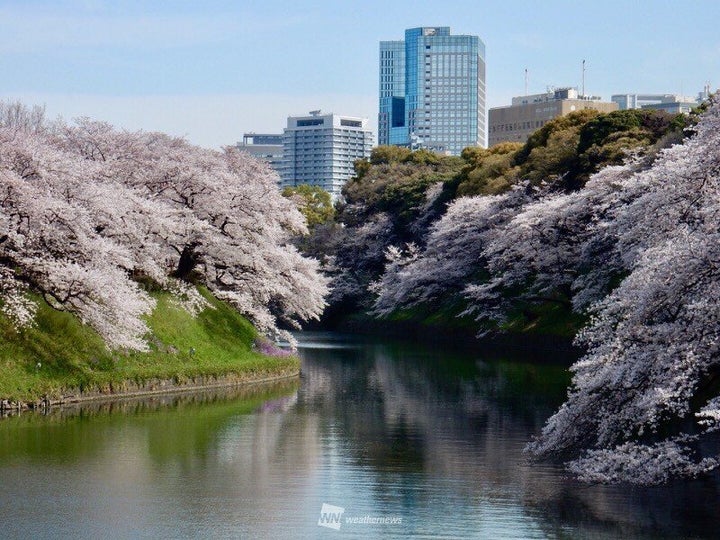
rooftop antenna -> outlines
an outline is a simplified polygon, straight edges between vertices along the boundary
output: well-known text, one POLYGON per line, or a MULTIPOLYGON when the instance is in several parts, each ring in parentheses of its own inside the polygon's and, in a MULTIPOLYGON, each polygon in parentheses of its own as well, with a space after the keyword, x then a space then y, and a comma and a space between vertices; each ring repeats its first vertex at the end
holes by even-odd
POLYGON ((582 64, 582 98, 585 98, 585 63, 586 63, 585 59, 583 59, 582 64))
POLYGON ((525 68, 525 94, 526 98, 528 94, 528 70, 529 69, 525 68))

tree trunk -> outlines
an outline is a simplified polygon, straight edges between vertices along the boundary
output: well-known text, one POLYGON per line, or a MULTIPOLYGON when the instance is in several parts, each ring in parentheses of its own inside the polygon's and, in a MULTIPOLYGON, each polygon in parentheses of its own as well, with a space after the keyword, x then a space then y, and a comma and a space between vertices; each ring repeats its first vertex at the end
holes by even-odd
POLYGON ((186 281, 190 281, 190 275, 198 263, 199 259, 195 250, 198 245, 197 243, 190 243, 184 247, 179 260, 177 268, 174 274, 174 277, 186 281))

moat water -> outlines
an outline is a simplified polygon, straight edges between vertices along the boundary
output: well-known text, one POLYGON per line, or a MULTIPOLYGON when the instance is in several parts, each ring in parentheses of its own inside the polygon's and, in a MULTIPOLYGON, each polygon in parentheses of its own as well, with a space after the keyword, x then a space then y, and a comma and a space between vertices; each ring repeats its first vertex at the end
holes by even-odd
POLYGON ((404 538, 716 538, 720 519, 720 489, 715 478, 651 488, 585 485, 572 479, 557 465, 531 462, 522 449, 566 396, 568 358, 558 358, 552 351, 484 352, 328 334, 300 334, 301 380, 235 390, 101 404, 53 411, 50 415, 27 413, 0 420, 0 538, 404 538))

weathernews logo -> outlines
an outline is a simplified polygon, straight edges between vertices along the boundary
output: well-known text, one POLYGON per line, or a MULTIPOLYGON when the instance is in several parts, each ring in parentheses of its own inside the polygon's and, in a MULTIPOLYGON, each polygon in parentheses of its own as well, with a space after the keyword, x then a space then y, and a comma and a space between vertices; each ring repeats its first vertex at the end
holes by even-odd
POLYGON ((341 507, 323 503, 321 509, 318 521, 318 526, 339 530, 343 523, 350 525, 365 525, 369 524, 376 525, 393 525, 402 524, 402 517, 398 516, 369 516, 371 515, 348 517, 342 517, 346 509, 341 507))
POLYGON ((325 527, 337 530, 340 530, 342 523, 342 516, 345 511, 344 508, 323 503, 320 514, 320 517, 318 521, 319 526, 325 527))

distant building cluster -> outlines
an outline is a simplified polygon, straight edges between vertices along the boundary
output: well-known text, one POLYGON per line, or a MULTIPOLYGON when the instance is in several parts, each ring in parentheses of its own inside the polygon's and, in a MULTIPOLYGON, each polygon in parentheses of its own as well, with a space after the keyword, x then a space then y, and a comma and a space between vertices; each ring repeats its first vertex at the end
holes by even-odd
MULTIPOLYGON (((550 88, 544 93, 514 97, 509 105, 486 110, 485 45, 477 35, 452 35, 449 27, 418 27, 405 30, 405 40, 379 42, 379 85, 378 144, 403 146, 412 149, 426 149, 443 155, 459 155, 465 147, 493 145, 503 142, 526 142, 532 133, 553 119, 579 110, 590 109, 604 113, 627 109, 656 109, 674 113, 688 113, 711 95, 709 83, 695 98, 673 94, 614 94, 609 102, 600 97, 584 94, 584 74, 582 93, 576 87, 550 88)), ((283 133, 269 134, 246 133, 237 145, 239 149, 268 162, 279 174, 279 187, 307 184, 326 189, 336 201, 345 182, 353 176, 355 160, 369 157, 374 140, 366 118, 322 113, 318 110, 303 116, 289 116, 283 133)))
POLYGON ((559 116, 563 116, 572 112, 585 109, 592 109, 605 113, 618 110, 618 104, 611 102, 603 102, 600 97, 579 95, 576 88, 562 88, 551 90, 546 93, 511 98, 512 104, 504 107, 490 108, 489 113, 489 145, 492 146, 501 142, 525 142, 533 132, 542 127, 549 121, 559 116))

